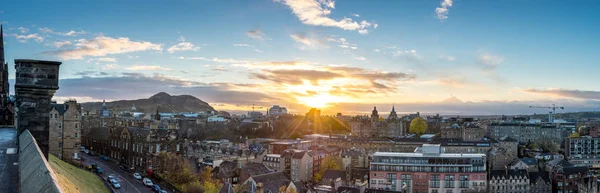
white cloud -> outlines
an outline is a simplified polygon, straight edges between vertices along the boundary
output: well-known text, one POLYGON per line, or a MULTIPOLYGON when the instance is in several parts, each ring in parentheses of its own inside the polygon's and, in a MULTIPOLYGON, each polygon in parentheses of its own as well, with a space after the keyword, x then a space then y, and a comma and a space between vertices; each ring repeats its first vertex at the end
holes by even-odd
POLYGON ((440 21, 443 21, 448 18, 448 16, 449 8, 453 6, 453 1, 451 0, 442 0, 441 5, 441 7, 437 7, 435 10, 437 17, 440 21))
POLYGON ((417 53, 417 51, 413 49, 413 50, 398 51, 394 54, 395 56, 404 55, 418 56, 417 53))
POLYGON ((32 39, 37 42, 43 42, 44 40, 44 38, 40 36, 36 33, 32 34, 24 35, 17 35, 15 34, 16 39, 23 43, 27 42, 27 40, 32 39))
POLYGON ((353 16, 358 18, 359 17, 361 16, 358 14, 353 14, 353 16))
POLYGON ((64 36, 75 36, 80 35, 88 33, 82 30, 79 31, 71 30, 67 32, 56 32, 49 28, 43 27, 45 28, 39 28, 39 30, 43 33, 59 35, 64 36))
POLYGON ((105 70, 118 69, 119 67, 119 65, 117 64, 107 64, 105 65, 100 69, 105 70))
POLYGON ((447 59, 449 61, 455 61, 456 59, 456 58, 452 56, 448 56, 447 59))
POLYGON ((72 42, 68 41, 58 41, 53 43, 56 48, 61 48, 68 45, 72 45, 72 42))
POLYGON ((264 51, 255 48, 253 45, 245 44, 233 44, 234 47, 247 47, 251 48, 255 51, 257 52, 261 52, 261 53, 264 51))
POLYGON ((202 57, 184 57, 182 56, 178 58, 180 59, 189 60, 200 60, 212 62, 223 63, 237 64, 250 63, 254 62, 256 61, 246 60, 229 59, 211 58, 213 59, 202 57))
POLYGON ((134 66, 126 68, 124 69, 131 70, 164 70, 168 71, 173 70, 169 68, 165 68, 158 66, 149 66, 137 65, 135 66, 134 66))
POLYGON ((202 48, 196 46, 190 42, 186 42, 184 37, 180 35, 179 39, 180 43, 176 44, 166 50, 170 53, 173 53, 177 51, 196 51, 202 48))
POLYGON ((131 59, 136 59, 140 57, 138 56, 128 55, 127 57, 131 59))
POLYGON ((18 30, 22 33, 26 33, 30 30, 28 29, 23 27, 19 27, 18 30))
POLYGON ((280 2, 288 6, 292 11, 299 19, 303 23, 309 25, 332 27, 337 27, 346 30, 353 31, 357 31, 362 34, 368 33, 367 28, 373 27, 375 23, 365 21, 357 22, 350 18, 344 17, 343 19, 337 20, 328 17, 336 6, 333 0, 275 0, 276 2, 280 2))
POLYGON ((49 54, 56 55, 60 58, 64 60, 83 59, 84 56, 104 56, 112 54, 117 54, 149 50, 153 50, 162 51, 162 45, 149 42, 145 41, 132 41, 126 37, 115 38, 100 36, 93 39, 80 39, 76 41, 75 48, 71 49, 52 51, 44 52, 44 54, 49 54))
POLYGON ((379 49, 375 49, 372 51, 376 52, 380 52, 380 50, 379 49))
POLYGON ((247 36, 255 39, 259 39, 261 40, 268 39, 268 38, 265 33, 260 30, 261 29, 257 29, 255 30, 251 30, 247 32, 246 33, 247 36))
POLYGON ((304 45, 310 46, 314 44, 314 42, 310 39, 304 35, 300 34, 291 34, 290 37, 295 41, 299 43, 306 44, 304 45))
POLYGON ((363 61, 367 59, 366 58, 361 56, 357 57, 354 58, 354 59, 363 61))
POLYGON ((478 63, 484 66, 482 67, 487 70, 495 70, 497 66, 503 63, 505 59, 500 56, 489 54, 483 54, 479 56, 478 63))
POLYGON ((181 42, 181 43, 174 45, 166 50, 170 53, 173 53, 177 51, 196 51, 200 49, 200 47, 195 47, 194 44, 193 44, 189 42, 181 42))
POLYGON ((101 62, 115 62, 117 61, 116 58, 104 57, 100 57, 102 58, 92 58, 87 61, 90 62, 94 62, 92 61, 101 62))

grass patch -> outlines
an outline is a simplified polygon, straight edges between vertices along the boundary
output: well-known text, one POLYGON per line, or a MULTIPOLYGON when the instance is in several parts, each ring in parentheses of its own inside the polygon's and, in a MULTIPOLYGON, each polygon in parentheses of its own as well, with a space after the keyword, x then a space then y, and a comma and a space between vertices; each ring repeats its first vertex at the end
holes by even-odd
POLYGON ((49 162, 51 166, 55 172, 58 176, 59 183, 64 190, 62 191, 69 192, 94 193, 107 193, 109 192, 100 179, 94 174, 88 171, 84 170, 65 162, 61 160, 55 156, 50 154, 49 157, 49 162))

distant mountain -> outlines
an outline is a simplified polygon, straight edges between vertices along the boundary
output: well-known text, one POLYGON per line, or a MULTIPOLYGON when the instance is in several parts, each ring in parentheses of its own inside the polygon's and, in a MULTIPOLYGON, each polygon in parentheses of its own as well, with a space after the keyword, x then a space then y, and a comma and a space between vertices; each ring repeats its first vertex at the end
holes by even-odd
MULTIPOLYGON (((164 92, 159 93, 154 95, 147 99, 127 100, 123 100, 108 102, 107 103, 108 108, 117 113, 121 111, 131 111, 134 104, 136 108, 136 112, 155 113, 158 107, 159 112, 188 112, 217 111, 207 103, 191 95, 184 95, 172 96, 164 92)), ((92 102, 88 103, 81 103, 85 111, 96 112, 102 108, 102 102, 92 102)))
POLYGON ((459 99, 455 96, 453 96, 451 97, 446 99, 440 102, 443 103, 463 103, 463 101, 459 99))

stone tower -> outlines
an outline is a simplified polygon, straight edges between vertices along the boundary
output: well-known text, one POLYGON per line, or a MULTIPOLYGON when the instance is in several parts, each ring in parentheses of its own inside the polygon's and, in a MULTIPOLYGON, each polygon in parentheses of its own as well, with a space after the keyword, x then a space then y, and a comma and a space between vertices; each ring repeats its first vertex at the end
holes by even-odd
POLYGON ((1 24, 0 25, 0 99, 0 107, 4 108, 9 98, 9 91, 8 72, 8 65, 5 60, 4 47, 3 32, 3 28, 1 24))
POLYGON ((21 59, 15 59, 16 79, 15 84, 16 106, 18 109, 18 115, 17 126, 19 134, 28 129, 36 140, 39 147, 46 158, 48 158, 49 144, 49 113, 51 110, 51 99, 58 88, 59 75, 59 67, 62 62, 21 59))

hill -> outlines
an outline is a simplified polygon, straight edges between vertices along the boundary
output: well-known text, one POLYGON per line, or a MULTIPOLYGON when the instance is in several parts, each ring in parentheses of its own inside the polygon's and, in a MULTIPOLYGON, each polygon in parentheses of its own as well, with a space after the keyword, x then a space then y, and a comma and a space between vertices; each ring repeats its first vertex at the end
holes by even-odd
MULTIPOLYGON (((136 112, 154 113, 157 109, 161 112, 192 112, 211 111, 215 111, 215 109, 207 103, 191 95, 183 95, 173 96, 161 91, 147 99, 127 100, 123 100, 108 102, 106 103, 109 109, 117 113, 121 111, 131 111, 134 104, 136 108, 136 112)), ((96 112, 102 108, 102 102, 93 102, 89 103, 82 103, 81 105, 84 109, 92 112, 96 112)))

